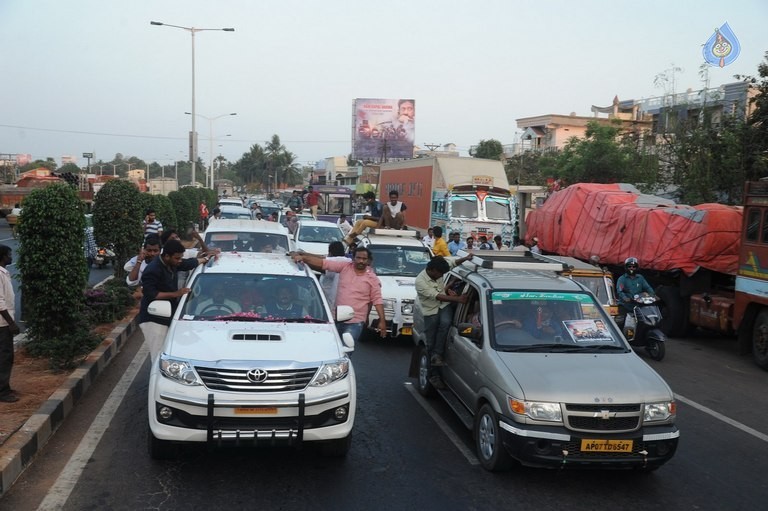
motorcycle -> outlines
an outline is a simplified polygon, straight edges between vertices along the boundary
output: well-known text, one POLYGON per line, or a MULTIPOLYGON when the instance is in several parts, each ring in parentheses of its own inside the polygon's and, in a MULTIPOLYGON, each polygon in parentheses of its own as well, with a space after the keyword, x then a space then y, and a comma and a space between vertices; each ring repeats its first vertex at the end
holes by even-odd
POLYGON ((98 247, 94 262, 99 269, 103 269, 107 264, 112 264, 114 268, 114 266, 116 255, 113 249, 113 247, 108 245, 104 247, 98 247))
POLYGON ((661 361, 665 355, 666 335, 660 330, 659 326, 662 318, 660 310, 657 304, 658 298, 645 293, 634 296, 634 303, 633 312, 627 314, 622 331, 632 347, 644 347, 646 351, 653 360, 661 361))

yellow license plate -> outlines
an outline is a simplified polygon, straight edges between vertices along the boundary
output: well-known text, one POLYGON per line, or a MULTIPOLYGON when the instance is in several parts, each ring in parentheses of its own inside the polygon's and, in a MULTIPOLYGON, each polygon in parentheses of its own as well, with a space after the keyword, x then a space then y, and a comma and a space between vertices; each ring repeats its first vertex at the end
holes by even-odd
POLYGON ((402 336, 403 335, 412 335, 412 328, 410 327, 403 327, 400 332, 402 336))
POLYGON ((632 440, 608 440, 586 439, 581 439, 581 452, 609 452, 630 453, 632 452, 633 442, 632 440))
POLYGON ((241 407, 233 409, 236 415, 272 415, 277 414, 277 407, 241 407))

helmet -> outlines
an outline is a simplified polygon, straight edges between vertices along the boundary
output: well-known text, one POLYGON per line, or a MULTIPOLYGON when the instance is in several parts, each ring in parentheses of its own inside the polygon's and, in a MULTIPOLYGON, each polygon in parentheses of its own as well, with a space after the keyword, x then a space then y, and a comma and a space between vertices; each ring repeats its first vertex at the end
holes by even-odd
POLYGON ((625 259, 624 264, 625 268, 628 272, 633 273, 637 270, 639 264, 638 263, 638 259, 634 257, 629 257, 625 259))

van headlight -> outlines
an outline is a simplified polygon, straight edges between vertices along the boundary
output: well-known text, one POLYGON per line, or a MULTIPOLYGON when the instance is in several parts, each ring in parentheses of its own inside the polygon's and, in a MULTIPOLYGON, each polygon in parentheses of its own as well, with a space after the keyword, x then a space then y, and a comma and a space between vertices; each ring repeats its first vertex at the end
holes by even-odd
POLYGON ((413 314, 413 310, 414 308, 413 303, 403 303, 401 307, 401 312, 404 314, 408 315, 413 314))
POLYGON ((310 386, 324 386, 344 378, 348 375, 349 367, 349 358, 343 358, 335 361, 324 363, 310 384, 310 386))
POLYGON ((510 408, 513 413, 520 415, 525 415, 530 418, 537 421, 562 422, 562 411, 559 403, 543 402, 525 401, 519 400, 509 397, 508 402, 510 408))
POLYGON ((666 402, 649 403, 645 404, 644 407, 643 422, 656 422, 668 420, 676 415, 676 403, 673 401, 664 401, 666 402))
POLYGON ((191 365, 188 361, 170 358, 161 355, 159 362, 160 371, 165 377, 186 385, 201 385, 202 383, 191 365))

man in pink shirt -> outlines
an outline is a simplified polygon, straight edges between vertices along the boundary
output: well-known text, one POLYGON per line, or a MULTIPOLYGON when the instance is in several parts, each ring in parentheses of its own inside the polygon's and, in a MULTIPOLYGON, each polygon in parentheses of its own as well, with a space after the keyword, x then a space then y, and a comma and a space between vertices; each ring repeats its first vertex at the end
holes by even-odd
POLYGON ((354 260, 343 261, 335 260, 329 260, 319 256, 308 254, 294 254, 294 261, 307 263, 314 270, 327 270, 339 273, 339 277, 335 306, 346 305, 353 307, 354 317, 348 321, 336 323, 339 333, 350 332, 355 340, 358 340, 367 321, 369 311, 371 304, 376 309, 379 319, 378 329, 381 337, 386 337, 387 328, 381 292, 381 284, 379 279, 370 267, 372 260, 372 255, 366 247, 357 247, 354 252, 354 260))

